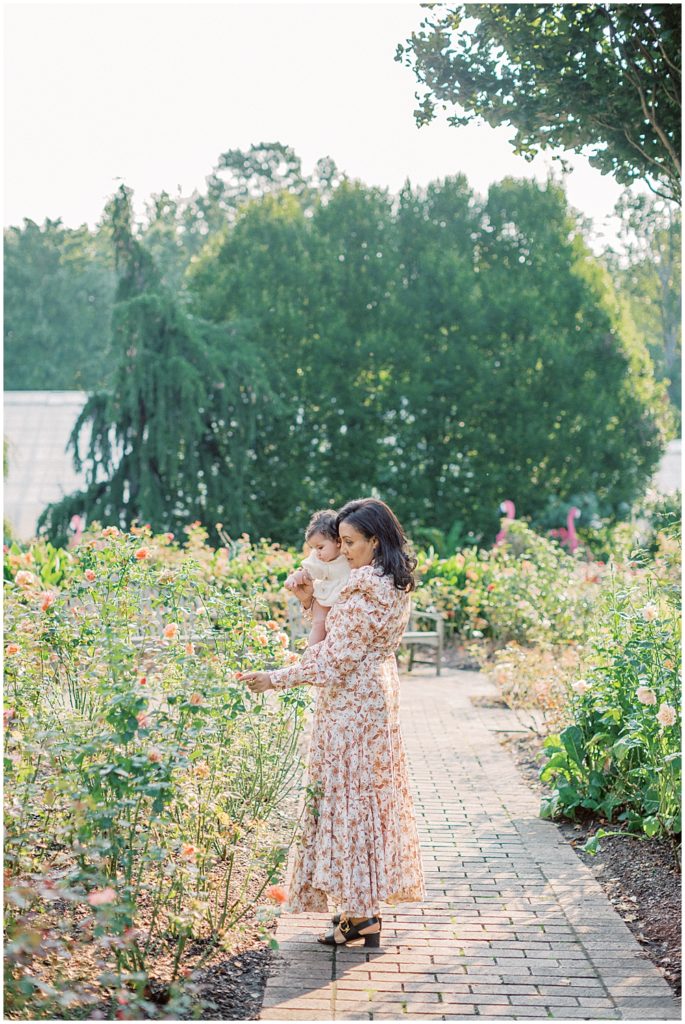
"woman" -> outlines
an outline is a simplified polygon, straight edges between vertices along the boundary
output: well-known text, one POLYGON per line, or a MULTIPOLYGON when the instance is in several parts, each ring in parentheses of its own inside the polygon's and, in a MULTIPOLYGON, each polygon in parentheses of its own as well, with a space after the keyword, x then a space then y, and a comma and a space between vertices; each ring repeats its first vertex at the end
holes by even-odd
MULTIPOLYGON (((333 918, 334 930, 318 937, 323 944, 338 945, 363 937, 366 946, 379 946, 381 929, 380 902, 422 901, 425 891, 416 824, 399 721, 399 685, 395 653, 407 624, 415 563, 398 520, 383 501, 367 498, 346 503, 336 518, 343 552, 351 567, 349 580, 327 618, 327 638, 306 650, 297 664, 270 672, 243 673, 242 677, 254 693, 306 684, 318 687, 308 766, 309 783, 317 797, 306 809, 302 834, 297 849, 289 897, 290 911, 327 912, 329 900, 343 910, 333 918)), ((312 604, 311 583, 297 591, 305 609, 312 604)))

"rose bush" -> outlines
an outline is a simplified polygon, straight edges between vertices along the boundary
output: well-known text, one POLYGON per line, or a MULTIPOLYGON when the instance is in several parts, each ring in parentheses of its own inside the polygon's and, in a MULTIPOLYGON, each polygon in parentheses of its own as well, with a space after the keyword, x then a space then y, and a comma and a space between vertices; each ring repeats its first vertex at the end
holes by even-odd
POLYGON ((524 644, 553 641, 564 643, 578 640, 586 631, 599 577, 597 569, 589 571, 586 563, 571 557, 556 543, 539 535, 522 521, 509 521, 505 543, 487 550, 470 547, 442 560, 431 551, 419 555, 418 571, 421 585, 415 596, 416 605, 443 613, 452 632, 468 637, 486 638, 493 649, 513 641, 524 644))
POLYGON ((656 585, 653 575, 634 578, 612 571, 596 609, 595 621, 584 652, 583 675, 569 686, 569 723, 562 731, 547 738, 544 745, 548 759, 541 771, 541 778, 555 786, 551 795, 543 800, 541 812, 544 817, 574 816, 583 809, 626 824, 629 829, 651 836, 661 832, 676 835, 681 833, 680 796, 681 774, 680 726, 680 652, 681 614, 668 592, 656 585))
POLYGON ((144 526, 127 535, 112 527, 88 535, 63 561, 61 585, 47 586, 34 561, 6 551, 5 713, 6 1005, 14 1016, 48 1017, 72 1007, 108 1003, 119 1017, 173 1015, 187 997, 177 985, 182 972, 197 968, 226 937, 269 885, 280 880, 290 837, 273 823, 283 799, 296 789, 300 776, 298 741, 307 699, 305 690, 255 697, 235 678, 237 670, 282 665, 292 658, 285 633, 254 594, 247 598, 165 535, 153 537, 144 526), (171 952, 170 966, 163 978, 155 975, 156 959, 171 952))

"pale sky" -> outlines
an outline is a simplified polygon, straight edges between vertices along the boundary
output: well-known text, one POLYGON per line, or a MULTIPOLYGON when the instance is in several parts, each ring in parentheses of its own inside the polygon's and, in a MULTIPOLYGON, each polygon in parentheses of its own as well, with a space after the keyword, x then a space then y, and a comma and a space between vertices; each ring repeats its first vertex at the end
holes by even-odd
MULTIPOLYGON (((67 226, 94 225, 121 179, 134 190, 139 215, 152 192, 202 189, 221 152, 264 141, 279 141, 294 148, 308 173, 318 158, 329 155, 346 174, 396 192, 407 178, 418 185, 461 171, 479 194, 506 175, 544 180, 553 161, 546 154, 529 163, 515 156, 506 140, 514 130, 477 125, 454 129, 443 121, 418 130, 413 122, 415 79, 411 70, 393 61, 396 45, 418 28, 424 12, 416 3, 207 3, 25 3, 5 5, 5 225, 60 217, 67 226)), ((590 167, 585 157, 569 156, 575 170, 565 179, 570 203, 593 220, 596 236, 615 240, 615 222, 609 215, 623 188, 590 167)))

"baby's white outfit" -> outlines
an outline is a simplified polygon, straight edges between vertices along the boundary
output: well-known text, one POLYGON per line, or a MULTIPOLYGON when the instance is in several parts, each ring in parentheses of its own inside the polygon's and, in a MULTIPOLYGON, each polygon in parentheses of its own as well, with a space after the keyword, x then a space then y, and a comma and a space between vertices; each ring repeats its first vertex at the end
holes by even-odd
POLYGON ((317 553, 313 551, 300 564, 307 570, 313 581, 313 594, 319 604, 325 607, 331 607, 338 598, 349 577, 350 571, 350 566, 345 556, 341 555, 335 559, 327 562, 320 559, 317 553))

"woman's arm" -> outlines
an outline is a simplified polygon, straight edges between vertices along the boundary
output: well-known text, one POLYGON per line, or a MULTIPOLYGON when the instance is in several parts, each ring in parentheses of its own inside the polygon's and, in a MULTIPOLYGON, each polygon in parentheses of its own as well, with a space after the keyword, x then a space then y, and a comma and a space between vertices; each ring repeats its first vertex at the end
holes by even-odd
POLYGON ((324 640, 305 651, 300 661, 291 666, 268 672, 273 689, 285 689, 298 685, 327 686, 344 679, 366 656, 377 629, 376 618, 379 610, 371 596, 360 592, 351 595, 330 627, 324 640))

